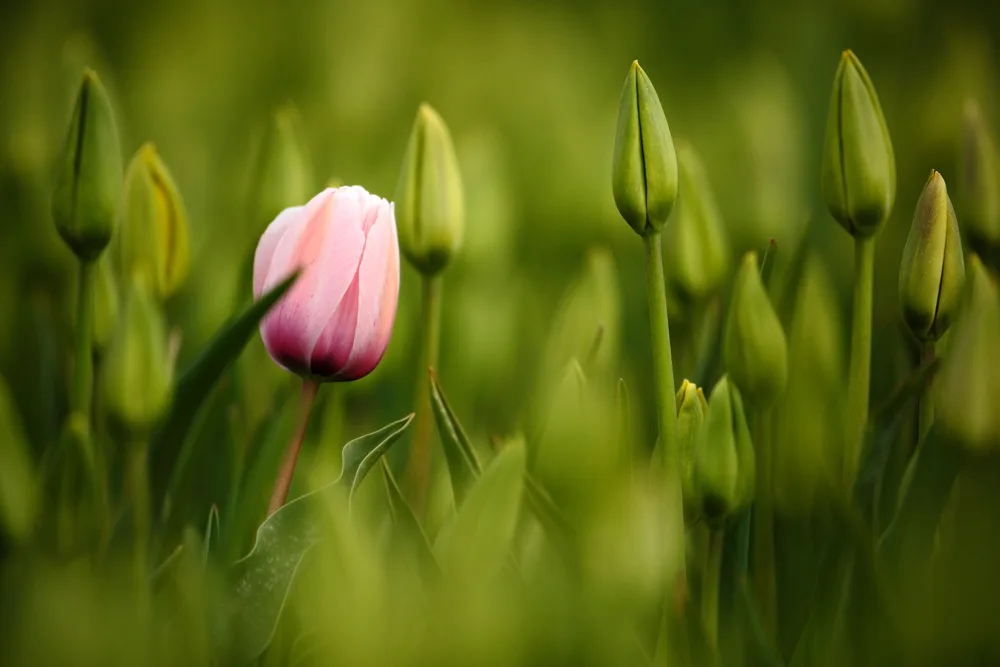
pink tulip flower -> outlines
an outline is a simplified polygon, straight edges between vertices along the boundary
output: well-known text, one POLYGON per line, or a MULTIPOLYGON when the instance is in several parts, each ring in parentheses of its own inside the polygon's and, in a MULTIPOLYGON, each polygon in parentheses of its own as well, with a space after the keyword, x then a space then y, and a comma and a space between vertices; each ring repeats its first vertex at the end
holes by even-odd
POLYGON ((399 288, 399 251, 393 204, 356 186, 325 189, 303 206, 287 208, 264 230, 254 256, 253 286, 255 299, 299 269, 303 271, 296 282, 261 322, 261 336, 270 355, 280 366, 305 377, 323 381, 347 381, 364 377, 376 367, 387 348, 396 314, 399 288))

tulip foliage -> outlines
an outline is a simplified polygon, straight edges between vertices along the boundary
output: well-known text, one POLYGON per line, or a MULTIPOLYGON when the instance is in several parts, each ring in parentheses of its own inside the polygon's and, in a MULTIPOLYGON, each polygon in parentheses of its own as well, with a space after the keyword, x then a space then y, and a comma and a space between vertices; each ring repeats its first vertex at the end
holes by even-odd
POLYGON ((463 166, 483 159, 426 103, 419 107, 406 144, 401 126, 395 202, 356 185, 323 188, 314 175, 302 117, 288 104, 275 114, 255 158, 241 227, 254 237, 236 244, 235 298, 210 336, 185 329, 182 311, 211 281, 215 249, 197 247, 199 219, 182 194, 189 176, 166 168, 171 144, 142 144, 124 172, 115 108, 94 72, 85 71, 56 168, 50 220, 78 269, 73 324, 36 371, 51 395, 41 436, 12 378, 0 378, 0 652, 3 665, 65 664, 238 665, 772 665, 991 664, 1000 658, 995 613, 997 538, 982 507, 1000 468, 1000 281, 997 274, 999 159, 982 114, 967 108, 955 207, 941 172, 930 171, 893 268, 893 371, 872 356, 876 240, 894 226, 898 165, 873 78, 848 50, 835 71, 818 186, 829 214, 816 221, 855 246, 853 292, 839 284, 812 239, 739 247, 714 190, 713 162, 673 136, 651 77, 634 61, 621 91, 617 126, 607 127, 610 164, 608 239, 622 232, 619 246, 588 248, 556 307, 509 269, 501 242, 475 227, 485 219, 481 169, 463 181, 463 166), (546 314, 509 355, 488 356, 512 315, 534 304, 546 314), (496 257, 468 262, 462 248, 488 248, 496 257), (516 386, 493 391, 510 359, 516 386))

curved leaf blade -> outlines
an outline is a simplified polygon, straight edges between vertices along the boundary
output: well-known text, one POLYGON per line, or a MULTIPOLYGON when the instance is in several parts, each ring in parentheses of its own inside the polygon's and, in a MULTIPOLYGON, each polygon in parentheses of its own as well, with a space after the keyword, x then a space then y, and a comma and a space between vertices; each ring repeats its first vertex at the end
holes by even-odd
POLYGON ((431 368, 430 373, 431 395, 431 403, 443 447, 455 498, 457 505, 462 503, 469 489, 482 472, 482 467, 468 437, 446 398, 435 372, 431 368))
POLYGON ((393 523, 398 526, 406 537, 415 545, 418 559, 425 572, 440 574, 440 569, 426 536, 412 509, 406 500, 388 465, 383 458, 380 462, 389 501, 389 506, 393 523))
MULTIPOLYGON (((219 330, 201 355, 181 377, 175 387, 171 406, 150 441, 151 463, 154 470, 171 470, 171 476, 181 474, 173 470, 179 459, 184 460, 179 450, 200 408, 227 367, 235 360, 257 330, 260 322, 273 305, 285 294, 298 277, 297 272, 272 289, 240 315, 232 319, 219 330)), ((162 497, 163 488, 154 490, 154 501, 162 497)))
POLYGON ((399 438, 415 417, 413 413, 383 427, 377 431, 355 439, 344 446, 342 456, 342 471, 335 483, 348 485, 349 498, 353 497, 355 491, 370 470, 379 460, 382 456, 399 438))
POLYGON ((347 492, 351 494, 391 445, 398 440, 413 418, 411 414, 372 433, 355 439, 345 445, 343 455, 343 471, 336 481, 314 492, 303 495, 286 504, 264 521, 257 530, 255 543, 249 554, 233 565, 231 576, 233 611, 230 621, 230 647, 235 661, 247 663, 261 655, 272 640, 298 571, 310 550, 316 545, 319 535, 314 515, 324 500, 324 495, 339 486, 348 485, 347 492))

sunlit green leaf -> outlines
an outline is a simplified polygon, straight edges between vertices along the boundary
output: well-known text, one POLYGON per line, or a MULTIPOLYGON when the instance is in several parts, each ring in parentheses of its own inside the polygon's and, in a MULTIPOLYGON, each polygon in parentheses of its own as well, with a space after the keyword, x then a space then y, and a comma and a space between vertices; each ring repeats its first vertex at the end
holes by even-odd
POLYGON ((495 575, 507 561, 518 518, 523 492, 525 465, 525 455, 523 443, 516 441, 507 443, 485 469, 482 475, 468 493, 453 522, 443 530, 435 547, 443 571, 448 575, 464 580, 469 577, 476 579, 495 575))
POLYGON ((270 643, 288 598, 293 581, 306 555, 319 539, 314 513, 320 508, 325 496, 341 485, 351 495, 371 468, 402 434, 413 419, 411 414, 376 431, 351 441, 343 449, 343 474, 329 486, 290 501, 265 520, 257 530, 255 543, 250 553, 234 565, 231 572, 233 596, 233 615, 230 620, 230 649, 238 662, 248 662, 259 656, 270 643))

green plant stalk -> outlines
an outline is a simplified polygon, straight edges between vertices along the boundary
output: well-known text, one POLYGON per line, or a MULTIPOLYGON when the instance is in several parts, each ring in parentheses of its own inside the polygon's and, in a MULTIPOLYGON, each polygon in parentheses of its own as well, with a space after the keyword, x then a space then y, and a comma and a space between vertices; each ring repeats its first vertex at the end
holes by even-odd
POLYGON ((870 381, 875 245, 875 237, 860 237, 855 240, 855 254, 851 354, 849 371, 847 429, 844 453, 843 480, 844 490, 852 489, 857 472, 865 430, 868 418, 870 381))
POLYGON ((724 539, 724 532, 720 530, 710 529, 708 535, 708 543, 702 587, 702 621, 707 641, 712 650, 718 652, 719 648, 718 624, 719 614, 719 602, 721 571, 724 539))
POLYGON ((278 474, 266 516, 271 516, 285 504, 293 478, 302 443, 308 426, 309 419, 320 384, 315 380, 308 378, 303 378, 300 405, 300 414, 298 426, 287 446, 281 467, 278 474))
MULTIPOLYGON (((918 434, 917 447, 924 441, 934 420, 933 386, 933 379, 925 388, 923 394, 919 399, 918 418, 918 434)), ((935 342, 929 341, 922 344, 921 349, 921 366, 928 364, 935 358, 936 350, 935 342)))
POLYGON ((133 562, 136 590, 141 610, 146 610, 149 596, 149 576, 150 510, 150 497, 148 469, 148 443, 146 439, 138 438, 127 444, 126 463, 127 486, 131 495, 134 539, 133 562))
POLYGON ((407 463, 406 480, 414 510, 418 517, 424 512, 428 490, 430 467, 430 443, 432 435, 433 421, 430 393, 430 381, 428 369, 437 369, 440 339, 441 301, 441 275, 424 275, 422 279, 423 291, 421 322, 421 335, 417 373, 415 418, 412 443, 407 463))
POLYGON ((773 639, 776 635, 777 622, 776 615, 776 588, 771 446, 771 409, 757 409, 755 413, 755 429, 754 438, 756 462, 755 500, 753 511, 754 582, 762 621, 765 630, 773 639))
POLYGON ((86 456, 93 462, 93 447, 91 443, 91 428, 93 397, 93 325, 97 269, 96 261, 79 260, 79 275, 76 328, 75 335, 74 378, 70 400, 71 411, 81 414, 86 425, 87 436, 84 445, 86 456))

